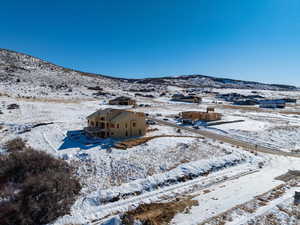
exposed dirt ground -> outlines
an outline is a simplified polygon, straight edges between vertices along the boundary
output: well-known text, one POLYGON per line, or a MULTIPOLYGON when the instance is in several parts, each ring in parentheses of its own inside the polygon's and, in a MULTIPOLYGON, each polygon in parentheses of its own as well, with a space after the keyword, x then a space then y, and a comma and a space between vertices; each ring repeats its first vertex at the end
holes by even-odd
POLYGON ((300 171, 294 170, 289 170, 288 172, 276 178, 277 180, 281 180, 285 182, 287 182, 294 179, 299 180, 300 180, 300 171))
POLYGON ((131 225, 134 220, 138 220, 142 222, 143 224, 152 225, 165 225, 169 224, 173 217, 178 213, 182 212, 186 212, 187 213, 192 206, 198 205, 198 201, 194 200, 189 199, 191 198, 187 198, 185 199, 176 199, 175 201, 164 203, 154 203, 146 205, 142 205, 140 206, 136 209, 132 211, 126 213, 124 217, 123 222, 125 225, 131 225))
POLYGON ((188 137, 189 138, 200 138, 204 139, 202 137, 192 136, 174 135, 156 135, 158 136, 145 137, 133 139, 128 140, 116 143, 114 146, 115 147, 119 149, 124 149, 124 150, 129 148, 143 144, 147 142, 156 138, 169 137, 173 137, 184 138, 188 137))

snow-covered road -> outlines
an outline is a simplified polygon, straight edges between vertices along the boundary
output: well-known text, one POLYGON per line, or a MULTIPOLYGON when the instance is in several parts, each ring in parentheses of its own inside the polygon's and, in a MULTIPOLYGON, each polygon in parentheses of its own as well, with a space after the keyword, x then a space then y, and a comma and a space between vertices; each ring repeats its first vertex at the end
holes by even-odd
POLYGON ((258 172, 230 181, 224 182, 222 186, 217 185, 217 187, 211 188, 209 193, 204 195, 200 191, 197 196, 193 199, 199 201, 199 206, 195 206, 191 208, 190 213, 186 214, 182 213, 176 215, 171 224, 182 225, 196 225, 208 219, 226 211, 236 206, 252 200, 256 196, 261 194, 267 192, 278 185, 282 184, 284 182, 274 179, 278 176, 289 170, 297 169, 300 170, 300 159, 278 156, 272 156, 270 164, 258 172))

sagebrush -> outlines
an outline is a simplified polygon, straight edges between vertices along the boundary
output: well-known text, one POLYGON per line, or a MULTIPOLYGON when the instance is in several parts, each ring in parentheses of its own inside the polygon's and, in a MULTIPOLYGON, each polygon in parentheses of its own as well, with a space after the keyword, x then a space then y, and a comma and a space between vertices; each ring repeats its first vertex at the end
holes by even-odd
POLYGON ((39 225, 46 224, 54 220, 60 216, 67 214, 81 188, 79 181, 74 175, 74 170, 69 164, 62 160, 53 157, 43 152, 28 148, 24 147, 19 152, 16 148, 8 154, 0 156, 0 217, 1 225, 39 225))

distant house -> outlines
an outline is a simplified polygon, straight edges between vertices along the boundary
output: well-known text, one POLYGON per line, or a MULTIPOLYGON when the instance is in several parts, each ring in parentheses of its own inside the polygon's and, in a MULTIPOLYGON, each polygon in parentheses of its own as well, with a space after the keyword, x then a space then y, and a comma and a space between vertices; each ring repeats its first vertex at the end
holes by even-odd
POLYGON ((244 99, 245 97, 246 96, 236 93, 228 93, 226 94, 220 94, 216 96, 219 99, 221 99, 225 101, 232 102, 237 101, 241 99, 244 99))
POLYGON ((211 108, 208 108, 206 112, 194 111, 185 111, 180 113, 180 116, 183 122, 190 123, 192 123, 199 120, 206 121, 206 122, 210 121, 214 121, 219 120, 222 118, 222 114, 214 112, 214 109, 210 107, 211 108))
POLYGON ((135 100, 128 97, 122 96, 120 97, 118 97, 109 101, 109 104, 112 105, 135 105, 136 103, 136 101, 135 100))
MULTIPOLYGON (((228 102, 233 102, 234 104, 241 105, 253 105, 254 101, 259 101, 256 99, 262 99, 265 97, 255 94, 257 95, 243 95, 236 93, 229 93, 227 94, 221 94, 217 95, 217 98, 221 99, 228 102)), ((255 104, 258 104, 258 102, 255 102, 255 104)))
POLYGON ((236 105, 254 105, 258 104, 258 101, 253 99, 245 99, 247 100, 242 100, 234 101, 233 104, 236 105))
POLYGON ((136 136, 140 136, 145 135, 146 131, 146 125, 145 114, 140 112, 133 112, 124 110, 107 108, 109 109, 99 110, 93 113, 87 117, 87 124, 88 126, 84 129, 86 133, 90 136, 104 138, 112 137, 113 138, 126 138, 136 136))
POLYGON ((192 103, 200 103, 202 102, 202 98, 194 95, 188 95, 186 96, 182 94, 175 94, 173 95, 171 100, 174 101, 178 101, 192 103))
POLYGON ((262 108, 285 108, 286 104, 285 100, 279 99, 275 99, 273 100, 263 100, 259 101, 259 107, 262 108))
POLYGON ((297 99, 285 98, 281 99, 283 100, 287 103, 297 103, 297 99))
POLYGON ((264 97, 260 95, 254 94, 256 95, 247 95, 246 98, 249 99, 263 99, 264 97))

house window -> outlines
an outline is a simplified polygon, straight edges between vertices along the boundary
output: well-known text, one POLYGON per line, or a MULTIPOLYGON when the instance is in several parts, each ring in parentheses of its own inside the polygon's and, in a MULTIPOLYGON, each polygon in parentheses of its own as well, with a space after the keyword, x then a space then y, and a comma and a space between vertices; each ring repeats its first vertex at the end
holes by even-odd
POLYGON ((112 132, 111 135, 112 136, 115 134, 112 132))
POLYGON ((128 136, 128 132, 126 130, 125 136, 127 137, 128 136))
POLYGON ((110 126, 111 128, 115 128, 115 124, 111 124, 110 126))
POLYGON ((101 117, 100 120, 104 120, 104 117, 101 117))
POLYGON ((99 125, 98 121, 97 123, 96 121, 96 127, 100 126, 99 125))
POLYGON ((142 131, 140 129, 139 131, 139 135, 142 135, 142 131))
POLYGON ((136 123, 134 121, 132 125, 134 127, 136 127, 136 123))
POLYGON ((94 126, 94 122, 92 120, 91 122, 91 126, 93 127, 94 126))
POLYGON ((119 124, 117 124, 117 128, 119 128, 119 124))

